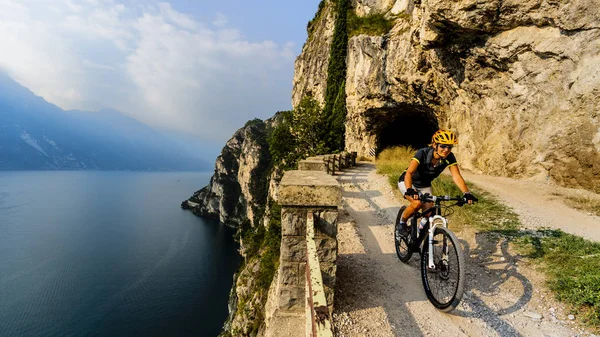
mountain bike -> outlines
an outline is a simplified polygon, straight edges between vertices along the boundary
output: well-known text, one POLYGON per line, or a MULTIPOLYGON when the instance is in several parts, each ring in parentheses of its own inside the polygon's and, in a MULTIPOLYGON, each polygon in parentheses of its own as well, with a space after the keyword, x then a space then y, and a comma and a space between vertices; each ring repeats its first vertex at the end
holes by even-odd
POLYGON ((432 202, 433 206, 421 212, 417 212, 407 221, 410 225, 410 230, 406 236, 398 236, 397 228, 406 205, 400 209, 395 222, 394 236, 396 251, 399 259, 405 263, 409 261, 413 253, 420 253, 420 262, 422 281, 427 298, 438 309, 445 312, 453 310, 461 301, 464 289, 465 265, 463 253, 456 235, 448 227, 448 221, 446 217, 454 213, 453 206, 462 206, 468 202, 464 197, 434 196, 424 193, 420 198, 421 202, 432 202), (456 201, 453 205, 444 206, 441 202, 456 201))

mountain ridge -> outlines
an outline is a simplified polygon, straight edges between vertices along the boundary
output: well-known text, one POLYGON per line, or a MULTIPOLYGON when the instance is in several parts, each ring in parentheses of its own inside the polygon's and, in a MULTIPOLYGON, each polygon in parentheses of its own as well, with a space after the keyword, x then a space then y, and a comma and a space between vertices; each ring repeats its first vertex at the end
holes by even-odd
POLYGON ((36 95, 32 91, 18 83, 4 73, 0 72, 0 170, 108 170, 161 171, 185 170, 194 171, 207 171, 211 168, 208 162, 183 151, 177 143, 150 127, 114 109, 103 109, 97 112, 91 112, 76 110, 64 110, 36 95))

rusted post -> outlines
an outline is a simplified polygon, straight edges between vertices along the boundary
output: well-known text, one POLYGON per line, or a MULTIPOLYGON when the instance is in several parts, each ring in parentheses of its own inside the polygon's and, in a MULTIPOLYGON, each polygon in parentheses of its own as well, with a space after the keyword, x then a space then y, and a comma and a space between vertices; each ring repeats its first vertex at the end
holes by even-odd
POLYGON ((357 152, 355 151, 351 152, 351 158, 352 166, 355 166, 356 164, 357 153, 357 152))
POLYGON ((325 165, 327 170, 327 174, 333 175, 332 168, 331 169, 330 164, 329 155, 324 155, 323 158, 324 163, 325 161, 325 165))

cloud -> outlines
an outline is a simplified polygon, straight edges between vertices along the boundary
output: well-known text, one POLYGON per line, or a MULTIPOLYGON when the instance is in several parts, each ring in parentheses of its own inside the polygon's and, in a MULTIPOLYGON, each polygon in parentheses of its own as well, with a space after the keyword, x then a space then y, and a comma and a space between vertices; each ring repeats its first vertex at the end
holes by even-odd
POLYGON ((228 21, 227 17, 223 14, 221 13, 217 13, 215 18, 213 21, 213 25, 217 26, 218 27, 224 27, 227 25, 228 21))
POLYGON ((194 134, 200 138, 225 140, 249 119, 270 117, 275 111, 289 108, 294 56, 293 44, 279 45, 271 41, 248 41, 240 30, 228 26, 227 17, 217 12, 214 20, 207 25, 184 13, 178 12, 169 2, 140 6, 130 6, 110 0, 62 1, 45 2, 2 0, 0 4, 0 45, 4 46, 0 58, 0 66, 18 81, 49 101, 67 109, 97 110, 106 107, 113 107, 155 127, 194 134))

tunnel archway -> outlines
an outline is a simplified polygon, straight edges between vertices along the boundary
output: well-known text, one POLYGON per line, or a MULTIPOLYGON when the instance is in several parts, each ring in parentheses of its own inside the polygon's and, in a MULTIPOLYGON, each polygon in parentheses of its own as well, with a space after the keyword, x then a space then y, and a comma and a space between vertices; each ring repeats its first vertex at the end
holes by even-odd
POLYGON ((437 117, 431 108, 422 105, 400 104, 392 107, 373 109, 366 113, 371 123, 372 131, 376 136, 376 153, 378 154, 385 149, 394 146, 410 146, 416 149, 424 147, 428 145, 434 132, 439 128, 437 117))

